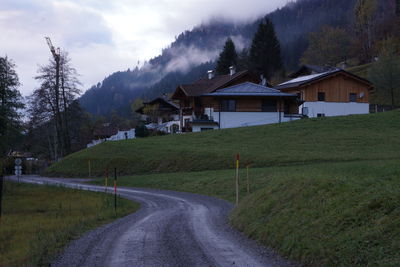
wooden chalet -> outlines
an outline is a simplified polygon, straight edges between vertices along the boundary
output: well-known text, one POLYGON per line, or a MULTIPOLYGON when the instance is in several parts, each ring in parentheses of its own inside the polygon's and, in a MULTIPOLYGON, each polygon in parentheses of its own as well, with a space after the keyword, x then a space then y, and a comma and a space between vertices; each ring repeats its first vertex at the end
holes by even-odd
POLYGON ((194 119, 200 118, 204 115, 206 106, 205 99, 202 95, 214 92, 219 89, 227 87, 246 82, 253 82, 257 83, 261 80, 247 71, 241 71, 236 73, 232 68, 229 75, 214 75, 212 71, 208 71, 208 76, 201 79, 192 84, 186 84, 178 86, 171 98, 179 101, 180 113, 180 124, 183 132, 190 131, 192 130, 190 122, 194 119))
POLYGON ((296 94, 285 93, 273 88, 262 85, 249 82, 243 83, 220 89, 210 93, 202 95, 201 98, 205 111, 202 117, 192 120, 191 124, 193 132, 219 128, 231 128, 267 124, 284 122, 299 119, 298 106, 302 103, 298 101, 296 94))
POLYGON ((354 114, 362 114, 369 113, 369 99, 371 91, 373 87, 369 81, 353 74, 342 69, 335 68, 329 71, 309 75, 301 76, 280 84, 275 87, 283 92, 293 94, 297 94, 304 103, 300 107, 304 116, 312 117, 335 116, 354 114))
POLYGON ((179 120, 179 108, 178 104, 167 98, 167 96, 162 96, 164 97, 159 97, 152 100, 148 102, 144 102, 142 107, 134 111, 140 114, 142 114, 144 119, 150 119, 147 117, 149 116, 144 113, 145 108, 150 106, 155 108, 154 112, 157 117, 156 119, 158 124, 164 123, 168 121, 179 120))

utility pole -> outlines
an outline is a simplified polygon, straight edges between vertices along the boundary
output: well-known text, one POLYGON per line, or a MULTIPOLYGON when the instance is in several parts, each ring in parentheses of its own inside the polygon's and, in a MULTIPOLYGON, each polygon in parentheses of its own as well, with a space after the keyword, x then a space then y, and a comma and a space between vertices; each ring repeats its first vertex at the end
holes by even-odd
POLYGON ((240 156, 238 153, 236 156, 236 180, 235 178, 236 186, 236 206, 238 206, 239 202, 239 166, 240 156))

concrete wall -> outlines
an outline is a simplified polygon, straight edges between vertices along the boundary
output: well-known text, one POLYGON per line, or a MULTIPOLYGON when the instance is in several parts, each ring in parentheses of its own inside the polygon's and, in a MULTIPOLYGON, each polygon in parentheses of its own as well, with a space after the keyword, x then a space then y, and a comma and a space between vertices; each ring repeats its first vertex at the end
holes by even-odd
POLYGON ((325 116, 340 116, 354 114, 369 114, 369 103, 361 103, 349 102, 345 103, 333 102, 319 102, 307 102, 303 103, 300 107, 300 113, 303 107, 308 107, 308 117, 317 117, 317 113, 325 114, 325 116))
POLYGON ((193 125, 192 128, 192 132, 201 132, 203 127, 203 129, 206 128, 218 129, 218 125, 213 124, 207 125, 208 124, 204 124, 202 125, 193 125))
MULTIPOLYGON (((277 123, 281 122, 285 122, 298 119, 300 118, 288 117, 284 117, 283 111, 280 115, 279 112, 221 112, 220 118, 221 122, 220 124, 221 128, 232 128, 259 125, 277 123), (281 120, 279 120, 279 115, 281 116, 281 120)), ((219 112, 212 112, 212 114, 214 121, 219 122, 219 112)))
POLYGON ((105 139, 96 140, 92 140, 92 142, 88 144, 87 145, 88 148, 96 145, 106 141, 117 141, 122 140, 131 139, 135 138, 135 129, 130 129, 132 130, 124 131, 118 131, 117 134, 114 135, 109 138, 105 139), (126 136, 125 134, 126 132, 126 136))

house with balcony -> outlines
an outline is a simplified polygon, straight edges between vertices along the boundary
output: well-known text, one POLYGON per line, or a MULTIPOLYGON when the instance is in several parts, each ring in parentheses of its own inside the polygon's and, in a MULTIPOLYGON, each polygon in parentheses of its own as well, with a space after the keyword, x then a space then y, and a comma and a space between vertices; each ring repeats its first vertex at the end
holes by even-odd
POLYGON ((179 110, 179 106, 165 95, 164 96, 156 98, 148 102, 144 102, 142 107, 134 111, 142 115, 142 120, 147 121, 146 127, 151 130, 161 131, 168 133, 175 133, 180 131, 179 110))
POLYGON ((246 71, 236 73, 231 66, 229 75, 224 75, 214 76, 212 71, 208 71, 208 77, 203 78, 192 84, 180 85, 173 94, 172 98, 179 101, 180 111, 180 121, 183 132, 195 132, 207 130, 239 127, 284 122, 294 120, 301 118, 298 111, 299 102, 297 94, 285 93, 270 87, 265 80, 246 71))
POLYGON ((344 70, 337 68, 332 68, 327 71, 321 70, 320 74, 314 69, 313 73, 310 68, 303 67, 291 77, 297 77, 274 87, 283 92, 291 94, 296 94, 303 102, 300 106, 301 113, 305 116, 312 117, 337 116, 355 114, 365 114, 369 113, 369 99, 373 86, 369 81, 344 70), (314 74, 300 76, 305 73, 312 73, 314 74))
POLYGON ((184 84, 177 87, 171 98, 179 102, 179 111, 180 129, 184 132, 191 132, 193 124, 192 125, 193 120, 201 120, 205 118, 206 113, 205 113, 208 107, 203 101, 205 101, 204 95, 210 93, 215 92, 216 90, 246 82, 260 83, 260 78, 253 75, 250 72, 246 71, 235 72, 234 68, 230 68, 230 73, 226 75, 214 75, 214 71, 208 71, 207 76, 191 84, 184 84))
POLYGON ((203 114, 199 117, 194 117, 189 123, 193 132, 198 132, 206 130, 242 127, 285 122, 301 119, 298 107, 303 102, 299 102, 296 94, 284 93, 276 89, 250 82, 243 83, 220 89, 210 93, 203 94, 200 98, 203 108, 203 114))

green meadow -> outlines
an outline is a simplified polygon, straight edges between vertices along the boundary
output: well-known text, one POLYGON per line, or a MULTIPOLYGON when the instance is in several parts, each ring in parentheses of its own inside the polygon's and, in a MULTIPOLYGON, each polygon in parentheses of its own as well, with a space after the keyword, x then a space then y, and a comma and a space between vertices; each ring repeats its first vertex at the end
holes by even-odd
POLYGON ((0 266, 48 266, 57 254, 61 252, 66 244, 86 231, 136 211, 140 205, 124 199, 118 199, 118 207, 116 215, 113 208, 113 196, 100 193, 89 192, 61 187, 20 184, 6 181, 3 202, 3 211, 0 223, 0 266))

